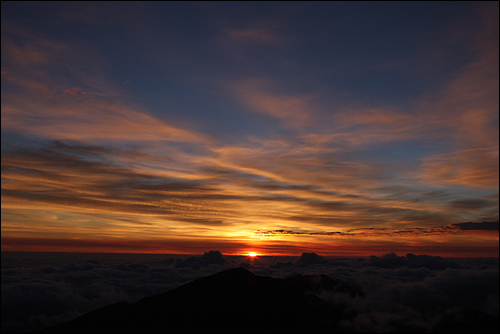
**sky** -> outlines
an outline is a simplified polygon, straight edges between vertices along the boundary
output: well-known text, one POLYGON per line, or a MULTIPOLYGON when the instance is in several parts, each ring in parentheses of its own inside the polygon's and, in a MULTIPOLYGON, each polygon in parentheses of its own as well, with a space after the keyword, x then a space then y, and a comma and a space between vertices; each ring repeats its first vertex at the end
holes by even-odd
POLYGON ((326 256, 364 256, 407 252, 452 257, 498 256, 499 183, 498 2, 9 2, 2 2, 1 111, 2 251, 46 251, 198 254, 211 249, 227 254, 297 255, 314 251, 326 256))

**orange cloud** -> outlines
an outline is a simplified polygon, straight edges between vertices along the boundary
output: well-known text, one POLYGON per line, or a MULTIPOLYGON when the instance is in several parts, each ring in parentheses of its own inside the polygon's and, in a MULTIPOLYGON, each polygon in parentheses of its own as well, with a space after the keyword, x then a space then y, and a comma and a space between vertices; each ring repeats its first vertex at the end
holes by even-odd
POLYGON ((435 184, 453 186, 463 186, 475 188, 490 189, 494 189, 498 187, 499 180, 498 163, 498 150, 491 150, 479 148, 475 149, 468 149, 446 154, 439 154, 430 156, 423 159, 422 172, 421 177, 428 182, 435 184))
MULTIPOLYGON (((479 48, 477 60, 456 73, 455 77, 427 96, 410 113, 395 106, 343 109, 321 106, 321 92, 293 94, 279 80, 242 78, 234 85, 226 82, 223 86, 244 110, 282 126, 271 136, 241 138, 232 144, 218 142, 209 135, 152 114, 140 107, 129 103, 125 92, 107 79, 98 56, 86 60, 80 46, 53 42, 27 35, 18 45, 7 42, 6 54, 8 73, 16 76, 2 102, 2 128, 43 138, 36 149, 10 151, 2 156, 2 211, 9 218, 2 221, 2 231, 9 238, 23 238, 27 248, 34 233, 62 241, 79 236, 86 240, 94 240, 103 235, 112 239, 134 239, 139 230, 146 241, 161 235, 167 244, 180 235, 179 248, 200 236, 218 246, 222 239, 240 243, 226 248, 254 246, 256 250, 286 254, 323 249, 330 254, 365 254, 403 250, 412 251, 420 247, 436 250, 464 246, 470 249, 484 241, 490 251, 495 237, 485 232, 457 232, 429 230, 433 226, 498 216, 498 199, 486 198, 484 191, 498 187, 498 54, 488 45, 479 48), (375 161, 364 157, 367 147, 410 140, 434 149, 432 154, 423 157, 415 163, 375 161), (428 195, 440 187, 468 187, 483 190, 481 196, 443 188, 440 195, 428 195), (299 231, 269 238, 252 233, 257 229, 299 231), (69 75, 56 81, 50 75, 53 67, 69 75), (116 144, 136 145, 135 149, 117 149, 116 144), (382 225, 388 230, 375 232, 369 229, 382 225), (321 230, 337 232, 322 236, 321 230), (474 238, 467 246, 465 237, 474 238)), ((277 43, 280 38, 272 29, 226 29, 225 40, 230 46, 277 43)), ((127 245, 112 242, 109 246, 81 243, 76 246, 57 241, 63 249, 103 249, 128 251, 127 245)), ((142 245, 135 248, 147 252, 161 252, 161 247, 148 241, 142 245)))
POLYGON ((63 91, 69 94, 74 96, 79 94, 84 95, 88 94, 80 87, 76 87, 71 89, 66 89, 63 91))
POLYGON ((109 82, 101 65, 104 61, 94 52, 87 51, 79 45, 63 44, 31 34, 7 25, 6 30, 5 65, 8 71, 20 79, 10 85, 9 92, 2 101, 2 128, 48 138, 88 141, 104 140, 121 141, 137 141, 211 142, 209 136, 172 124, 165 120, 161 120, 125 102, 125 93, 109 82), (68 74, 68 78, 56 78, 52 75, 55 68, 68 74), (68 89, 70 80, 79 80, 78 86, 71 83, 72 89, 68 89), (78 99, 70 100, 68 96, 74 96, 78 99))
POLYGON ((146 113, 134 110, 124 105, 111 105, 97 101, 88 100, 82 104, 75 103, 71 106, 69 102, 58 105, 41 105, 39 101, 13 103, 3 108, 2 117, 2 127, 21 132, 48 138, 86 141, 105 140, 128 141, 166 141, 189 142, 209 142, 210 138, 206 135, 171 125, 146 113))
MULTIPOLYGON (((45 64, 53 61, 66 49, 65 45, 52 41, 37 38, 34 36, 26 36, 31 42, 21 45, 14 43, 7 39, 2 45, 2 51, 5 58, 23 66, 27 66, 45 64)), ((2 26, 2 30, 6 29, 11 30, 7 24, 6 26, 2 26)))
POLYGON ((67 89, 63 91, 65 91, 65 92, 71 95, 77 95, 78 93, 78 92, 74 90, 67 89))
POLYGON ((204 252, 207 248, 216 249, 225 254, 232 255, 241 255, 241 250, 249 249, 251 245, 247 243, 231 240, 212 240, 205 238, 201 239, 191 238, 172 238, 159 240, 155 239, 144 240, 138 239, 117 240, 107 239, 63 238, 47 238, 5 237, 1 237, 2 251, 22 251, 45 252, 85 252, 108 253, 146 253, 169 254, 199 254, 204 252))
POLYGON ((498 124, 499 93, 498 70, 498 33, 498 18, 484 12, 482 21, 477 26, 477 30, 472 32, 473 38, 472 44, 475 48, 477 59, 466 66, 436 94, 423 101, 422 108, 426 110, 429 116, 425 119, 435 126, 441 126, 445 140, 452 141, 455 150, 451 152, 432 155, 423 159, 421 175, 423 180, 432 183, 490 189, 498 187, 498 168, 499 147, 498 124))
POLYGON ((200 254, 208 248, 220 250, 223 254, 234 255, 241 255, 250 249, 264 255, 274 255, 297 256, 304 252, 316 252, 320 249, 323 256, 351 257, 365 257, 371 255, 380 256, 389 252, 401 254, 413 253, 418 254, 437 255, 447 257, 498 257, 498 237, 475 237, 471 243, 471 233, 465 233, 461 236, 413 238, 365 238, 326 240, 303 239, 297 240, 270 240, 256 241, 219 238, 194 238, 172 237, 160 239, 145 239, 129 238, 125 239, 79 238, 58 238, 22 237, 2 236, 2 251, 57 251, 92 252, 149 253, 180 254, 200 254))
POLYGON ((311 104, 313 97, 312 95, 299 95, 279 94, 274 92, 275 88, 268 80, 246 80, 235 85, 231 85, 229 89, 236 99, 240 101, 248 107, 253 112, 265 114, 278 120, 289 126, 300 128, 310 124, 313 119, 314 112, 311 104))
POLYGON ((234 41, 249 42, 273 44, 281 41, 281 38, 275 33, 268 29, 255 27, 254 28, 240 29, 225 29, 224 31, 229 38, 234 41))

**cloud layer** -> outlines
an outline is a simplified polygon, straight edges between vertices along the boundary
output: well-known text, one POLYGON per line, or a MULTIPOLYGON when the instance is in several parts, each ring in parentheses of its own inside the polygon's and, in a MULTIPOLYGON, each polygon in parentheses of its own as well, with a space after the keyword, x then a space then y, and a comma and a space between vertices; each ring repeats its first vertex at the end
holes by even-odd
POLYGON ((289 277, 300 274, 325 274, 343 285, 344 289, 314 291, 318 296, 342 310, 345 317, 342 324, 345 331, 362 332, 396 332, 406 328, 424 331, 431 330, 453 312, 480 313, 498 318, 498 259, 447 259, 436 256, 410 254, 399 256, 393 253, 365 258, 326 258, 314 253, 305 253, 298 257, 260 257, 226 256, 217 251, 209 251, 200 256, 134 255, 47 253, 2 253, 2 332, 24 332, 66 321, 96 308, 120 301, 134 302, 144 297, 167 291, 202 276, 207 276, 222 270, 240 266, 250 270, 257 275, 277 277, 289 277))

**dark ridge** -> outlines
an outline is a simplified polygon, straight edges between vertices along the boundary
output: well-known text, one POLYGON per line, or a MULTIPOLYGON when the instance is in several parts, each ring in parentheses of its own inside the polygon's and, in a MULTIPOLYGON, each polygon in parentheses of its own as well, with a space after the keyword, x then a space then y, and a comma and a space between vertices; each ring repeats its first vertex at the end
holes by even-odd
MULTIPOLYGON (((363 292, 358 288, 350 287, 325 275, 299 275, 286 279, 257 276, 243 268, 234 268, 206 277, 198 279, 171 291, 143 299, 133 304, 122 302, 98 309, 68 322, 33 332, 36 333, 209 333, 320 333, 353 332, 354 328, 342 325, 355 320, 356 312, 341 305, 333 306, 311 293, 327 290, 335 293, 348 294, 352 297, 362 296, 363 292)), ((465 332, 498 333, 498 318, 490 316, 482 312, 457 311, 446 314, 429 328, 430 333, 460 333, 465 332)), ((395 332, 420 332, 416 328, 395 324, 395 332)))
POLYGON ((337 322, 344 317, 341 311, 333 308, 323 300, 307 292, 307 290, 316 290, 314 281, 318 282, 318 288, 336 287, 338 283, 328 281, 328 276, 297 276, 287 279, 256 276, 244 268, 234 268, 207 277, 201 278, 178 288, 159 295, 145 298, 134 304, 118 303, 96 310, 66 323, 39 330, 34 333, 88 333, 92 332, 107 333, 167 332, 229 332, 233 333, 256 332, 326 332, 335 330, 337 322))

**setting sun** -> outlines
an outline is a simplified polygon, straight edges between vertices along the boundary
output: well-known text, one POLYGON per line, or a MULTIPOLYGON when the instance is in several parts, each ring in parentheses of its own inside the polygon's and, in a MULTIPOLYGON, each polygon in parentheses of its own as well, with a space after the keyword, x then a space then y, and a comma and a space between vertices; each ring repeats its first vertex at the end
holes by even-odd
POLYGON ((237 2, 165 1, 109 1, 104 6, 97 1, 1 1, 1 99, 0 220, 1 290, 0 333, 101 331, 124 332, 376 332, 498 332, 500 253, 500 162, 499 63, 500 1, 346 1, 241 1, 237 2))

